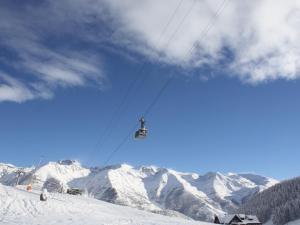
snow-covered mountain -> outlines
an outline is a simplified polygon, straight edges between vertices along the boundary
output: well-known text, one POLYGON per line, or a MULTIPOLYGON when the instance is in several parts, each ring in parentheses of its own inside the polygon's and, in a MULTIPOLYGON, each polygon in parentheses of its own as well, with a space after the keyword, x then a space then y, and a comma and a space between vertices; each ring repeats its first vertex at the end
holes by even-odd
MULTIPOLYGON (((117 165, 100 168, 86 168, 82 166, 77 161, 66 160, 57 162, 50 162, 37 168, 24 168, 24 173, 19 176, 19 184, 27 184, 31 183, 37 188, 45 187, 50 191, 61 191, 65 190, 69 187, 73 187, 85 189, 91 195, 98 199, 121 205, 125 205, 158 213, 179 216, 183 214, 197 220, 211 221, 215 214, 221 214, 235 210, 240 205, 256 193, 266 189, 277 183, 277 181, 273 179, 253 174, 234 174, 209 173, 202 175, 191 173, 183 173, 170 169, 160 168, 153 166, 146 167, 144 166, 136 168, 126 164, 117 165)), ((0 164, 0 183, 7 185, 15 185, 20 168, 5 164, 0 164)))

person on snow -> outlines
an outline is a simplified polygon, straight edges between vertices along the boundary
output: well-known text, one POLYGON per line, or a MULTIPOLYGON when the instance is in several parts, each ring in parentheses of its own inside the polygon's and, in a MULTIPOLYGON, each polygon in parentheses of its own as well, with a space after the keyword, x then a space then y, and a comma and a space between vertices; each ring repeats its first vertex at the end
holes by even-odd
POLYGON ((30 184, 28 184, 26 188, 27 191, 32 191, 32 185, 30 184))
POLYGON ((47 201, 48 194, 47 189, 43 189, 42 193, 40 195, 40 201, 47 201))

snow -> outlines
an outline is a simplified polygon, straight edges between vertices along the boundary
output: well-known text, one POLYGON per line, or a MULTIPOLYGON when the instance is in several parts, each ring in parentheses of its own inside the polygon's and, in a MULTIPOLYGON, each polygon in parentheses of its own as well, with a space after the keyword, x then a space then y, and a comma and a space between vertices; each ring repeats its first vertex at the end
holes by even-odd
POLYGON ((139 210, 124 206, 120 206, 87 197, 79 196, 73 196, 65 194, 56 194, 52 193, 46 202, 39 201, 39 192, 35 191, 29 192, 25 191, 23 186, 19 186, 18 188, 0 185, 0 224, 13 225, 36 225, 40 224, 45 225, 120 225, 204 225, 211 225, 210 223, 200 222, 165 216, 155 214, 139 210))
POLYGON ((300 219, 294 221, 292 221, 286 224, 287 225, 300 225, 300 219))
POLYGON ((68 182, 77 178, 88 176, 90 174, 90 170, 82 167, 78 162, 67 164, 66 161, 61 161, 57 162, 49 162, 49 163, 38 168, 34 171, 34 173, 38 180, 42 181, 43 182, 47 180, 49 177, 54 178, 58 180, 62 180, 67 183, 68 182))
MULTIPOLYGON (((300 225, 300 219, 296 220, 286 223, 285 225, 300 225)), ((269 220, 269 221, 263 224, 264 225, 273 225, 275 224, 271 221, 273 220, 269 220)))
MULTIPOLYGON (((136 208, 158 213, 183 217, 188 216, 195 219, 208 221, 212 221, 215 214, 220 215, 237 208, 245 199, 250 197, 255 193, 263 190, 278 182, 270 178, 252 174, 225 174, 212 172, 202 175, 194 173, 183 173, 171 169, 161 168, 154 166, 144 166, 136 168, 127 164, 109 166, 102 168, 87 168, 82 166, 79 162, 70 160, 64 160, 56 162, 50 162, 37 168, 23 168, 27 172, 24 176, 20 177, 20 184, 24 184, 32 183, 34 187, 40 189, 46 184, 50 182, 55 187, 63 187, 61 188, 53 188, 53 190, 64 189, 71 187, 76 188, 86 189, 90 195, 98 199, 117 204, 130 206, 136 208)), ((0 164, 0 183, 13 186, 16 182, 16 176, 17 167, 0 164)))
POLYGON ((267 187, 273 186, 271 185, 278 182, 277 181, 277 180, 271 178, 267 178, 256 174, 250 173, 242 173, 238 174, 238 175, 247 179, 258 185, 267 185, 267 187))

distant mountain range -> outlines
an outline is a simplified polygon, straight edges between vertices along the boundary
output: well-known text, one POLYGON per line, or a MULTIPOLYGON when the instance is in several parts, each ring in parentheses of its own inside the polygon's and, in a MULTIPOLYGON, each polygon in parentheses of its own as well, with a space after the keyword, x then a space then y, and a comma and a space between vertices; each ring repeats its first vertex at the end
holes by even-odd
POLYGON ((237 210, 237 208, 257 193, 263 191, 279 182, 275 179, 253 174, 238 174, 234 173, 224 174, 212 172, 202 175, 194 173, 184 173, 169 169, 152 166, 142 166, 136 168, 126 164, 116 165, 99 168, 87 168, 82 166, 79 162, 70 160, 64 160, 56 162, 50 162, 37 168, 21 168, 8 164, 0 164, 0 183, 7 185, 15 185, 18 179, 19 184, 27 184, 32 183, 35 188, 46 188, 50 191, 63 191, 71 187, 84 189, 92 196, 98 199, 117 204, 129 206, 157 213, 178 216, 187 216, 197 220, 212 221, 215 214, 223 214, 237 210))

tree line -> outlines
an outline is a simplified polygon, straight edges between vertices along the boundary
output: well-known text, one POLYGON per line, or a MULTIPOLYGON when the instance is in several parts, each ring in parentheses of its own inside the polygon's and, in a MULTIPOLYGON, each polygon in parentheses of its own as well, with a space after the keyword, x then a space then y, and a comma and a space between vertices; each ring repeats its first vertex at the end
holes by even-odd
POLYGON ((260 221, 264 223, 271 219, 275 225, 282 225, 286 223, 300 218, 300 177, 298 177, 293 179, 284 181, 269 188, 257 194, 238 209, 237 213, 240 213, 257 215, 260 221))

